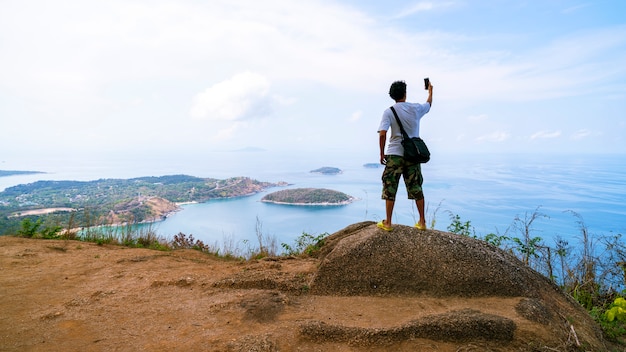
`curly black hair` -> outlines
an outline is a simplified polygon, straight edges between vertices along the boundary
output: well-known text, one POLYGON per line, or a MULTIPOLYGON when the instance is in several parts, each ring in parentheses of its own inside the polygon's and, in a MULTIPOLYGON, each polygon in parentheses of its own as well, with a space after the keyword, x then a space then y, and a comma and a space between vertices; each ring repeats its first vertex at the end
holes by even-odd
POLYGON ((389 94, 391 98, 397 101, 405 97, 406 93, 406 83, 403 81, 396 81, 391 84, 389 91, 389 94))

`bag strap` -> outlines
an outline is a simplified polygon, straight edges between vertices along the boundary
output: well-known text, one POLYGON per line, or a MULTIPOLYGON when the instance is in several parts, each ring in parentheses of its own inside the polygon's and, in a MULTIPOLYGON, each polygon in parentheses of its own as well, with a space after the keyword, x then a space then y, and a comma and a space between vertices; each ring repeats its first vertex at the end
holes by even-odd
POLYGON ((403 139, 410 139, 410 138, 404 129, 402 124, 399 118, 397 113, 393 106, 390 107, 390 108, 394 115, 396 120, 399 125, 401 132, 403 136, 403 139))

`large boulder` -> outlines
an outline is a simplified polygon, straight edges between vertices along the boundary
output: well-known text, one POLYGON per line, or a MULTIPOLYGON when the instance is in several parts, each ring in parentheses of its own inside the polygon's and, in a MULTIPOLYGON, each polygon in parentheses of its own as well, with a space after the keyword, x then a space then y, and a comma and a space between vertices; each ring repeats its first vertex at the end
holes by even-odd
POLYGON ((363 222, 351 225, 327 238, 318 254, 319 266, 311 280, 310 293, 318 296, 371 297, 382 301, 389 300, 440 299, 446 301, 460 300, 467 303, 467 308, 438 315, 422 316, 405 324, 389 328, 372 328, 333 324, 320 320, 311 320, 301 326, 301 335, 308 339, 370 344, 374 341, 401 341, 405 339, 425 338, 448 341, 486 339, 508 344, 503 350, 542 350, 546 346, 558 346, 553 350, 576 351, 586 346, 591 350, 608 351, 598 326, 588 313, 574 300, 545 277, 526 266, 513 255, 480 240, 445 232, 395 225, 393 231, 387 232, 377 228, 374 222, 363 222), (502 315, 491 315, 489 304, 503 305, 497 309, 502 315), (505 301, 516 302, 512 308, 505 301))
POLYGON ((361 223, 345 229, 328 238, 321 256, 321 264, 311 286, 313 294, 354 295, 419 295, 475 297, 479 296, 536 297, 541 290, 559 290, 548 279, 524 265, 513 255, 483 241, 450 233, 432 230, 422 231, 412 227, 395 225, 393 231, 387 232, 379 229, 372 223, 361 223))

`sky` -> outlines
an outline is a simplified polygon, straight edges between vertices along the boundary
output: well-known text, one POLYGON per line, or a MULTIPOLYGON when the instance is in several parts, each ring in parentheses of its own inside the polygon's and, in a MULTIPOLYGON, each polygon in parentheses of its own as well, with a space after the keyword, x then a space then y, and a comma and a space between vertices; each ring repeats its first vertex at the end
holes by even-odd
POLYGON ((408 102, 426 102, 423 77, 429 77, 434 87, 432 111, 422 120, 421 133, 432 151, 455 153, 471 152, 530 153, 626 153, 626 2, 619 0, 545 0, 527 1, 483 0, 418 1, 328 0, 105 0, 0 0, 0 161, 24 153, 108 152, 221 151, 255 148, 271 151, 292 150, 371 153, 373 161, 378 159, 378 127, 383 111, 394 102, 388 97, 389 84, 398 79, 408 83, 408 102))

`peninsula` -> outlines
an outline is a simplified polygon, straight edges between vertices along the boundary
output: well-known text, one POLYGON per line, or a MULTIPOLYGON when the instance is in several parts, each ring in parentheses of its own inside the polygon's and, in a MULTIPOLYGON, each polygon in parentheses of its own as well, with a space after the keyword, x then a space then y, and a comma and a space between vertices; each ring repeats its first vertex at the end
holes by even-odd
POLYGON ((244 177, 236 177, 225 179, 202 178, 185 175, 171 175, 156 177, 143 177, 128 179, 103 179, 92 181, 41 181, 9 187, 0 193, 0 229, 14 229, 24 216, 48 217, 53 215, 58 223, 73 222, 73 226, 86 227, 107 224, 150 222, 164 219, 169 214, 179 209, 179 204, 190 203, 201 203, 213 199, 237 197, 251 195, 271 187, 284 186, 284 182, 275 183, 263 182, 244 177))
POLYGON ((290 189, 282 190, 265 195, 260 201, 279 204, 298 205, 304 205, 308 206, 315 205, 331 206, 344 205, 349 204, 356 199, 344 193, 328 189, 308 188, 298 188, 294 189, 290 189))

